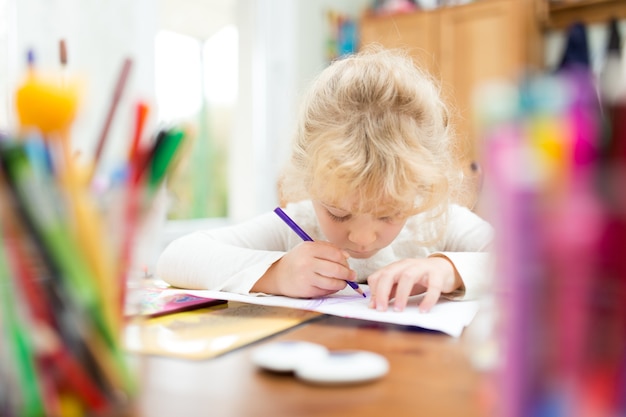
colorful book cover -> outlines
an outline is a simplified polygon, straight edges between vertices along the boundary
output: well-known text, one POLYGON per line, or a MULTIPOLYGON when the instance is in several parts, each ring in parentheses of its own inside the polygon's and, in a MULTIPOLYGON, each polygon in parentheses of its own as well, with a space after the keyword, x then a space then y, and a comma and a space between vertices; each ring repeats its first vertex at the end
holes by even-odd
POLYGON ((139 316, 156 317, 179 312, 185 311, 227 303, 228 301, 211 298, 207 298, 189 294, 177 292, 172 292, 165 288, 157 286, 138 288, 129 292, 129 298, 127 302, 125 313, 126 317, 133 316, 139 316))

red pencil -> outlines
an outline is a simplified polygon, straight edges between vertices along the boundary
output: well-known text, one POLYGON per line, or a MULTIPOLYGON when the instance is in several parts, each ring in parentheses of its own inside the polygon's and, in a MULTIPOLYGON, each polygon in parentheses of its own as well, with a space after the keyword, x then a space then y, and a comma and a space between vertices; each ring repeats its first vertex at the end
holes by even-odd
POLYGON ((94 157, 94 164, 92 174, 95 173, 98 164, 101 159, 102 152, 107 139, 109 130, 118 105, 126 85, 129 73, 132 66, 132 61, 128 58, 124 60, 116 85, 105 121, 104 125, 99 136, 94 157))
POLYGON ((129 151, 128 156, 129 163, 133 163, 137 157, 137 153, 139 150, 139 146, 147 117, 149 109, 148 105, 141 101, 136 104, 136 110, 135 127, 134 132, 129 151))

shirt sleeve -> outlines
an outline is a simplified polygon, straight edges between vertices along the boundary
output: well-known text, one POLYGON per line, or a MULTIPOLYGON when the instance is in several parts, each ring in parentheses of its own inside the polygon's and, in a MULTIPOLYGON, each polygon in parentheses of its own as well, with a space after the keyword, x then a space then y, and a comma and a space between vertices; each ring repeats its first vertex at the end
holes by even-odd
POLYGON ((447 258, 454 266, 463 281, 463 288, 452 293, 443 296, 450 299, 475 299, 484 294, 491 288, 494 268, 492 249, 494 235, 493 226, 465 207, 453 206, 451 210, 447 229, 442 250, 433 252, 428 256, 439 256, 447 258))
POLYGON ((487 252, 438 252, 431 255, 445 257, 452 263, 459 274, 463 282, 463 287, 460 289, 448 294, 442 294, 443 297, 454 300, 472 299, 476 299, 483 295, 490 289, 492 282, 491 278, 493 275, 493 260, 491 254, 487 252))
POLYGON ((267 213, 241 224, 223 228, 198 231, 176 239, 167 246, 158 259, 156 269, 157 276, 173 286, 182 288, 220 290, 237 293, 248 294, 255 283, 273 263, 280 259, 289 248, 296 243, 289 234, 293 233, 272 213, 267 213))

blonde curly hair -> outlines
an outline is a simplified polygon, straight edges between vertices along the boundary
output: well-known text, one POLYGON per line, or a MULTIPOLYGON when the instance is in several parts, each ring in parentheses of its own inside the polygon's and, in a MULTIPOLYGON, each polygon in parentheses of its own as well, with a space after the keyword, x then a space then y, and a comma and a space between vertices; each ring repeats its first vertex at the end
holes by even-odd
POLYGON ((349 195, 354 204, 350 209, 355 212, 409 216, 421 212, 430 212, 435 217, 444 212, 460 185, 462 174, 455 160, 455 145, 449 123, 448 109, 441 98, 439 86, 429 74, 419 69, 405 51, 385 49, 378 46, 371 46, 361 52, 336 60, 317 76, 303 100, 295 133, 291 156, 281 178, 281 201, 320 200, 330 204, 344 201, 349 195))

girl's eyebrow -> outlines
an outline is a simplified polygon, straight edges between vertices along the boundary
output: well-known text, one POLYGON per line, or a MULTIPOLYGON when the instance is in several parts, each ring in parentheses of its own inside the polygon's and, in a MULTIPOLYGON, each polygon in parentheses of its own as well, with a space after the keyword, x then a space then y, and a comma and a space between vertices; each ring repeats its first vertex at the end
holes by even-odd
POLYGON ((350 211, 344 209, 339 207, 334 206, 330 204, 323 202, 320 201, 320 202, 325 208, 330 209, 341 211, 346 213, 350 213, 350 211))

